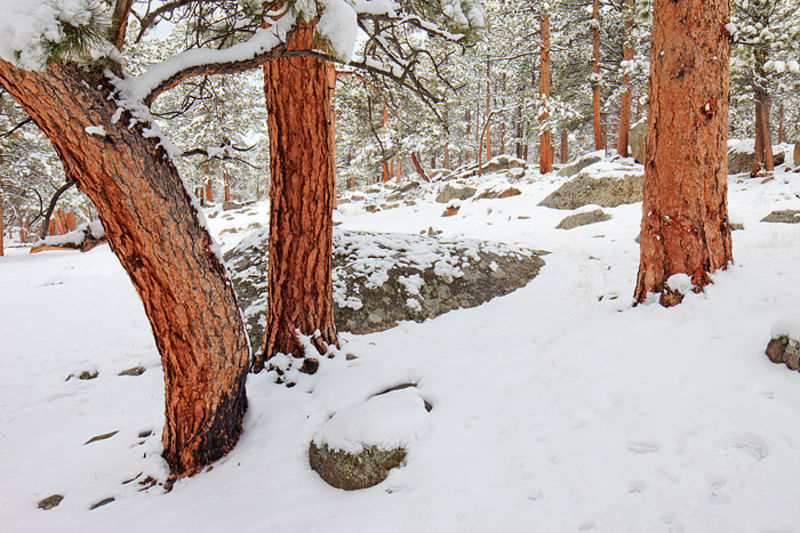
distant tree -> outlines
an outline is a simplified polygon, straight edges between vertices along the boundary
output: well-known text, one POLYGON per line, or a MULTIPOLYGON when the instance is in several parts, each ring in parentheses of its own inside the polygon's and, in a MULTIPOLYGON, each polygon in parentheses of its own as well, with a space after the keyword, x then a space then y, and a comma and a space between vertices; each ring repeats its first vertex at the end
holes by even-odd
POLYGON ((656 0, 654 4, 648 108, 648 120, 640 262, 635 298, 642 303, 650 293, 661 293, 660 302, 667 307, 682 301, 682 294, 666 285, 674 274, 688 274, 697 292, 711 281, 709 274, 726 267, 733 258, 727 206, 727 154, 730 38, 725 26, 729 21, 728 2, 656 0))

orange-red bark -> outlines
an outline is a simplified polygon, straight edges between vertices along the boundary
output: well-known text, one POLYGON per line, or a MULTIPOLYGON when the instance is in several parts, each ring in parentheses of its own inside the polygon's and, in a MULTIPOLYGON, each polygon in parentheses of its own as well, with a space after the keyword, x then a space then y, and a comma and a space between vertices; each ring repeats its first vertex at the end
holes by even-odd
MULTIPOLYGON (((335 198, 334 134, 329 67, 326 61, 311 57, 280 58, 265 64, 265 86, 270 144, 270 169, 271 173, 270 210, 269 283, 267 321, 264 343, 256 359, 256 369, 260 368, 265 360, 279 353, 292 354, 298 358, 306 355, 297 334, 316 335, 314 342, 319 352, 324 352, 327 345, 337 345, 337 334, 333 319, 332 284, 332 214, 335 198)), ((311 49, 313 43, 313 25, 299 27, 291 35, 286 47, 297 50, 311 49)), ((315 370, 314 361, 309 361, 306 370, 315 370)))
POLYGON ((679 302, 682 297, 665 289, 665 283, 673 274, 686 273, 698 289, 710 282, 709 274, 727 267, 733 258, 727 206, 727 152, 730 42, 724 26, 729 20, 729 2, 708 2, 704 0, 656 0, 654 6, 648 109, 648 121, 640 263, 635 298, 641 302, 652 292, 662 293, 662 304, 671 305, 679 302))

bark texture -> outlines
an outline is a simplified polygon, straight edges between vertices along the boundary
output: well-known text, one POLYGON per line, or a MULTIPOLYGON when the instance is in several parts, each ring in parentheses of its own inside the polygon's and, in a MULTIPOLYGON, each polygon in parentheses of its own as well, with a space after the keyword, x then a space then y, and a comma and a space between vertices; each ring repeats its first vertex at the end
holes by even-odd
POLYGON ((698 290, 710 282, 709 273, 725 268, 733 258, 727 206, 727 151, 730 41, 724 26, 729 20, 728 0, 655 0, 654 9, 649 85, 648 120, 640 262, 635 298, 641 303, 649 292, 662 293, 662 305, 679 303, 680 298, 665 289, 665 282, 674 274, 687 273, 698 290))
MULTIPOLYGON (((263 368, 264 361, 281 352, 303 358, 305 351, 296 333, 311 335, 319 331, 313 342, 321 354, 327 350, 326 345, 337 345, 337 334, 333 319, 331 263, 332 247, 332 213, 335 199, 334 132, 327 62, 313 57, 280 58, 265 64, 265 90, 268 113, 271 182, 270 201, 270 239, 267 326, 263 346, 255 361, 255 370, 263 368)), ((303 26, 294 31, 286 46, 291 50, 304 50, 312 47, 313 27, 303 26)))
POLYGON ((27 73, 0 59, 0 84, 14 97, 50 139, 67 171, 95 204, 111 246, 133 282, 145 308, 162 359, 166 394, 166 420, 163 434, 164 456, 175 475, 189 475, 232 449, 240 435, 242 418, 246 408, 245 384, 249 352, 239 309, 223 265, 212 250, 212 238, 200 225, 190 199, 172 162, 158 145, 158 139, 142 137, 143 125, 128 129, 130 118, 125 112, 119 121, 111 122, 117 107, 106 81, 70 64, 53 65, 41 73, 27 73), (100 124, 107 132, 106 136, 89 135, 83 127, 100 124))
MULTIPOLYGON (((592 16, 593 22, 592 40, 593 44, 593 56, 592 69, 593 73, 596 77, 600 77, 600 61, 599 0, 593 0, 593 12, 592 16)), ((593 130, 595 146, 595 150, 600 150, 604 148, 601 129, 600 118, 600 84, 596 79, 593 83, 593 96, 592 100, 593 116, 593 130)))
MULTIPOLYGON (((621 96, 617 146, 617 153, 622 157, 626 157, 629 155, 628 151, 631 110, 632 90, 630 86, 630 75, 626 72, 623 76, 622 82, 626 89, 621 96)), ((625 30, 623 50, 623 61, 631 61, 633 58, 633 48, 631 42, 633 22, 629 17, 625 24, 625 30)), ((626 4, 631 10, 633 7, 633 0, 627 0, 626 4)))
MULTIPOLYGON (((549 100, 551 76, 550 69, 550 44, 549 15, 545 14, 541 16, 540 25, 541 50, 540 55, 540 96, 547 104, 549 100)), ((539 164, 540 168, 540 174, 545 174, 553 171, 553 158, 552 137, 550 129, 543 129, 540 135, 539 164)), ((545 110, 540 116, 540 121, 543 125, 549 118, 549 113, 545 110)))

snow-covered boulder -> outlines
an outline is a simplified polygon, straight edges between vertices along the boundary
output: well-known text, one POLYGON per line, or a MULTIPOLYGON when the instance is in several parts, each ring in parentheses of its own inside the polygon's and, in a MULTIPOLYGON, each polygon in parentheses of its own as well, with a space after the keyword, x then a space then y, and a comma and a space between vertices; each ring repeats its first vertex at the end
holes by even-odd
POLYGON ((584 171, 545 198, 539 205, 556 209, 572 210, 585 205, 594 204, 604 207, 615 207, 622 204, 628 204, 642 201, 643 195, 643 177, 641 173, 620 173, 604 176, 596 176, 588 172, 584 171))
MULTIPOLYGON (((433 236, 342 231, 334 228, 333 264, 334 314, 338 330, 361 334, 388 329, 403 320, 423 321, 457 308, 475 307, 495 297, 507 294, 525 285, 537 275, 544 262, 541 258, 542 252, 489 241, 463 240, 450 242, 433 236)), ((225 255, 228 267, 253 345, 259 345, 262 339, 267 298, 268 229, 250 235, 225 255)))
POLYGON ((766 354, 771 361, 777 364, 784 364, 789 368, 796 371, 800 371, 800 319, 788 318, 784 318, 776 323, 773 327, 771 333, 771 338, 766 349, 766 354))
MULTIPOLYGON (((727 162, 728 160, 728 174, 733 174, 750 173, 753 165, 754 149, 754 139, 745 139, 743 140, 730 140, 727 162)), ((775 166, 785 163, 787 153, 790 149, 790 145, 782 144, 775 144, 773 147, 773 162, 775 166)))
POLYGON ((478 191, 475 188, 466 186, 464 187, 460 187, 447 183, 438 194, 436 198, 436 202, 441 203, 447 203, 454 199, 465 200, 473 196, 478 191))
POLYGON ((373 486, 385 480, 391 470, 404 465, 408 454, 408 448, 418 444, 426 436, 429 426, 428 415, 431 407, 418 393, 412 384, 399 390, 390 390, 338 412, 318 429, 309 446, 309 464, 329 485, 346 490, 357 490, 373 486))

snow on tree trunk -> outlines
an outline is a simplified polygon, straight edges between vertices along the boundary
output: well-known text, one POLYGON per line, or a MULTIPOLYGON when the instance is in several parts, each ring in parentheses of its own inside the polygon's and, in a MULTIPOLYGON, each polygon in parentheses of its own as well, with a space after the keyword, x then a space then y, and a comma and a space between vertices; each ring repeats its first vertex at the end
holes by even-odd
MULTIPOLYGON (((550 46, 549 15, 543 14, 540 20, 540 35, 541 41, 540 64, 540 97, 545 105, 549 105, 550 87, 550 46)), ((544 128, 540 134, 540 140, 539 161, 541 174, 547 174, 553 170, 553 154, 551 132, 549 128, 544 128)), ((549 118, 549 114, 545 108, 540 117, 540 122, 545 123, 549 118)))
POLYGON ((0 59, 0 84, 13 96, 49 138, 69 172, 96 207, 111 246, 132 281, 144 305, 161 356, 165 382, 166 402, 163 436, 164 456, 175 475, 189 475, 228 452, 237 442, 247 404, 245 390, 249 350, 235 296, 208 232, 203 228, 174 165, 155 139, 142 136, 143 124, 130 128, 127 112, 115 123, 112 118, 118 108, 110 96, 111 88, 105 80, 71 64, 57 64, 40 73, 25 72, 0 59), (105 136, 86 132, 88 126, 102 126, 105 136))
POLYGON ((666 288, 667 279, 676 274, 688 274, 697 291, 710 282, 709 273, 726 268, 733 258, 727 208, 727 151, 730 41, 725 26, 729 19, 729 2, 707 2, 703 0, 655 0, 654 8, 649 87, 647 141, 639 270, 635 298, 642 303, 650 292, 661 293, 661 303, 666 306, 678 304, 683 296, 666 288))
MULTIPOLYGON (((255 361, 256 370, 263 367, 264 361, 280 353, 302 357, 306 354, 297 333, 315 336, 313 341, 320 353, 325 353, 327 345, 337 345, 337 334, 333 319, 331 263, 332 251, 332 216, 335 194, 335 177, 332 111, 327 62, 313 57, 280 58, 265 64, 265 90, 268 113, 271 182, 270 199, 270 238, 267 324, 263 346, 255 361)), ((287 45, 289 49, 304 50, 312 47, 313 27, 300 27, 291 36, 287 45)), ((314 361, 309 359, 305 369, 311 372, 315 369, 314 361)))

